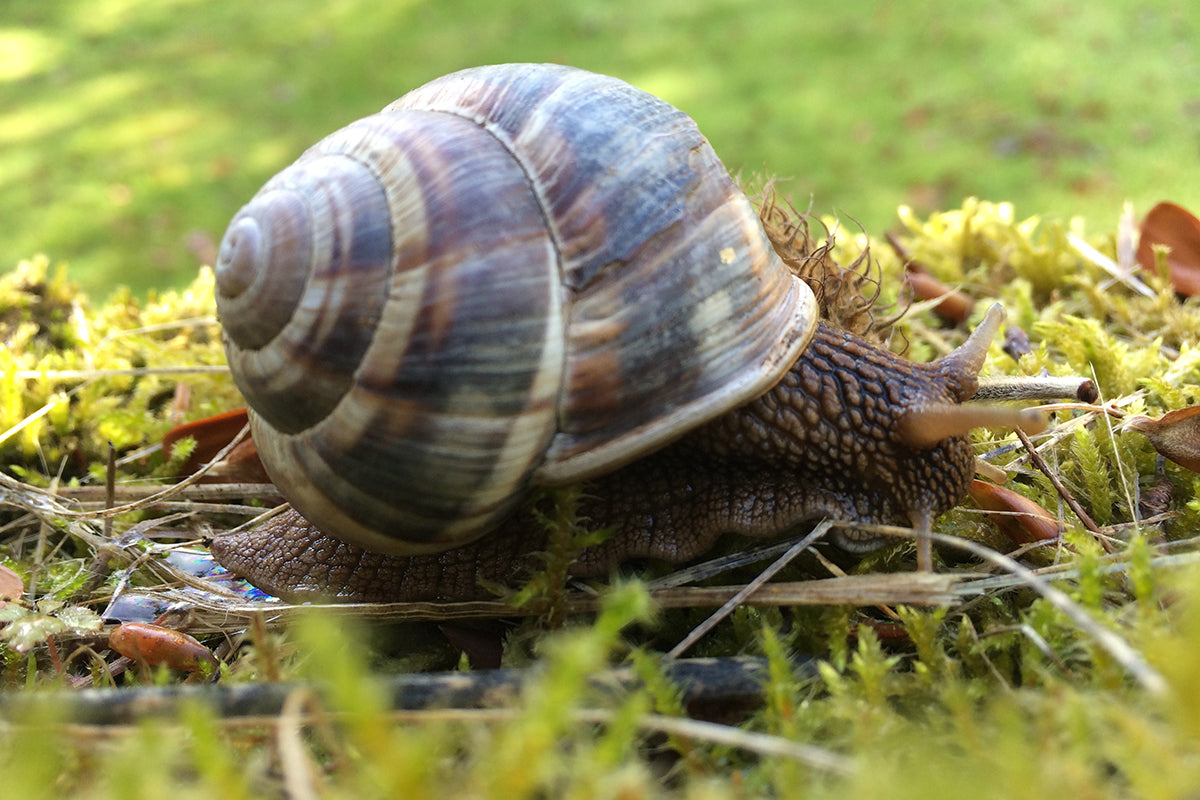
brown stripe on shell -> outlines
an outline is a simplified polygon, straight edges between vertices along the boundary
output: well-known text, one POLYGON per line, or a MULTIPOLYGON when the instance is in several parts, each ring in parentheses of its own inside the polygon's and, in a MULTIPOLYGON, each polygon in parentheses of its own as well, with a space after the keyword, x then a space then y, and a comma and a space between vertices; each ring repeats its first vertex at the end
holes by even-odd
POLYGON ((328 421, 285 441, 264 458, 274 479, 299 487, 290 499, 306 518, 374 549, 420 551, 422 542, 469 541, 510 510, 553 434, 563 359, 561 301, 556 258, 524 174, 514 162, 505 170, 503 149, 493 138, 468 121, 425 114, 408 114, 393 126, 393 143, 417 170, 427 233, 419 264, 398 263, 394 294, 400 302, 386 308, 376 326, 378 334, 358 369, 355 383, 328 421), (418 303, 405 279, 410 270, 420 272, 418 303), (402 544, 387 534, 400 531, 417 545, 402 544), (337 495, 340 512, 322 492, 337 495))
POLYGON ((460 71, 438 79, 401 97, 388 109, 426 109, 465 117, 490 131, 525 168, 542 204, 562 259, 566 287, 583 291, 601 269, 629 259, 647 237, 684 220, 679 197, 695 185, 706 164, 691 165, 688 154, 692 149, 709 147, 691 119, 671 105, 622 81, 572 68, 532 64, 506 64, 460 71))
POLYGON ((563 262, 563 282, 573 292, 568 299, 568 387, 560 413, 560 429, 538 478, 548 482, 569 481, 610 469, 666 443, 689 428, 761 394, 795 359, 811 335, 818 315, 810 291, 789 273, 770 248, 754 213, 690 118, 668 104, 621 81, 565 67, 517 64, 460 71, 413 91, 388 108, 425 108, 462 116, 490 130, 524 166, 543 205, 563 262))
MULTIPOLYGON (((776 269, 767 244, 718 236, 711 230, 691 242, 676 240, 668 259, 655 274, 661 278, 674 277, 653 290, 660 310, 650 318, 655 327, 628 324, 613 341, 604 327, 571 322, 568 365, 571 418, 563 421, 542 473, 546 481, 568 481, 599 473, 665 444, 705 421, 758 395, 770 387, 796 358, 795 348, 809 341, 817 316, 806 288, 790 281, 754 281, 755 274, 776 269), (606 397, 591 390, 586 377, 598 370, 615 370, 620 374, 638 376, 638 380, 607 384, 612 391, 606 397), (732 248, 743 265, 740 280, 720 269, 721 251, 732 248), (709 272, 688 276, 679 261, 708 265, 709 272), (708 236, 725 245, 720 247, 699 241, 708 236)), ((626 297, 644 290, 622 287, 618 294, 626 297)), ((586 299, 571 310, 582 315, 586 299)))
POLYGON ((422 186, 421 151, 406 145, 406 140, 414 136, 428 135, 427 126, 415 126, 390 115, 378 114, 358 121, 330 135, 310 149, 309 153, 326 153, 354 159, 372 173, 385 196, 390 215, 392 246, 392 267, 387 291, 388 317, 394 324, 385 334, 402 342, 407 340, 416 321, 430 268, 427 259, 431 226, 426 214, 425 194, 422 186))

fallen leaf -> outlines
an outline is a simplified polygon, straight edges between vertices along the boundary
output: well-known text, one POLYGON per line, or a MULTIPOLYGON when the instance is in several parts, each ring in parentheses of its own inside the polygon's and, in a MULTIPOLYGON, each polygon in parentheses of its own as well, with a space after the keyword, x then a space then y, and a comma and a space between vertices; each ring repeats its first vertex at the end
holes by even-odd
POLYGON ((1125 428, 1144 434, 1158 453, 1173 462, 1195 472, 1200 472, 1200 404, 1168 412, 1158 419, 1142 416, 1134 416, 1126 422, 1125 428))
POLYGON ((934 300, 940 298, 939 302, 933 307, 933 311, 940 316, 956 324, 964 322, 970 315, 974 306, 974 300, 963 292, 955 289, 939 280, 917 264, 909 263, 905 268, 904 281, 911 287, 915 297, 921 300, 934 300))
POLYGON ((190 635, 158 625, 132 622, 119 624, 109 635, 109 647, 126 657, 153 666, 165 665, 172 669, 187 671, 200 671, 202 662, 215 669, 217 662, 211 651, 190 635))
MULTIPOLYGON (((191 475, 216 456, 219 451, 229 444, 248 422, 248 416, 245 407, 184 424, 170 430, 163 438, 164 456, 169 459, 176 442, 189 436, 195 440, 196 446, 178 471, 181 476, 191 475)), ((270 483, 269 479, 258 456, 257 449, 252 439, 246 438, 205 476, 207 480, 241 483, 270 483)))
POLYGON ((1023 544, 1056 539, 1060 534, 1060 527, 1056 518, 1036 503, 1014 491, 997 485, 974 479, 968 492, 976 504, 987 513, 988 517, 1001 531, 1015 542, 1023 544))
POLYGON ((494 669, 500 667, 503 648, 501 637, 496 631, 474 628, 459 624, 448 622, 437 625, 440 631, 452 645, 465 653, 473 669, 494 669))
POLYGON ((234 483, 272 483, 259 456, 255 442, 248 438, 241 442, 206 474, 206 478, 216 481, 234 483))
POLYGON ((0 607, 4 606, 6 601, 18 599, 24 594, 25 589, 23 581, 19 574, 10 568, 4 565, 0 565, 0 607))
POLYGON ((196 440, 196 446, 185 466, 195 463, 192 471, 215 456, 223 447, 227 445, 248 422, 248 412, 244 407, 180 425, 167 432, 162 441, 165 456, 169 459, 177 441, 189 436, 196 440))
POLYGON ((103 624, 95 612, 81 606, 67 606, 58 601, 48 602, 46 597, 36 603, 36 608, 32 609, 12 604, 0 609, 0 641, 7 643, 15 652, 24 653, 45 642, 48 637, 62 633, 84 635, 97 632, 103 624))
MULTIPOLYGON (((0 639, 18 653, 26 653, 45 642, 48 637, 64 632, 68 629, 63 622, 54 617, 28 612, 25 616, 11 620, 0 618, 0 622, 7 622, 0 629, 0 639)), ((6 614, 10 611, 22 611, 21 607, 11 606, 3 610, 6 614)))
POLYGON ((1189 211, 1173 203, 1161 202, 1149 211, 1142 223, 1140 239, 1137 250, 1137 260, 1143 269, 1153 272, 1158 271, 1153 245, 1165 245, 1170 249, 1165 259, 1171 283, 1177 293, 1190 297, 1200 295, 1200 220, 1189 211))

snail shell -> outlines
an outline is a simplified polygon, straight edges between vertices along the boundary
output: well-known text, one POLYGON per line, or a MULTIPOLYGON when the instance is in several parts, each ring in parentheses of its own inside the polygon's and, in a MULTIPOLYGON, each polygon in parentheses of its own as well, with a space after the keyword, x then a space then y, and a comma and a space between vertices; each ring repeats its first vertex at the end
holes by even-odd
POLYGON ((691 119, 676 108, 619 80, 557 65, 505 65, 466 70, 438 79, 322 140, 272 180, 235 216, 225 236, 216 267, 217 298, 231 370, 250 406, 254 438, 269 474, 299 512, 323 530, 373 550, 395 553, 431 552, 473 541, 510 513, 528 485, 565 483, 608 472, 757 396, 778 381, 811 339, 818 317, 811 291, 776 257, 755 214, 691 119))

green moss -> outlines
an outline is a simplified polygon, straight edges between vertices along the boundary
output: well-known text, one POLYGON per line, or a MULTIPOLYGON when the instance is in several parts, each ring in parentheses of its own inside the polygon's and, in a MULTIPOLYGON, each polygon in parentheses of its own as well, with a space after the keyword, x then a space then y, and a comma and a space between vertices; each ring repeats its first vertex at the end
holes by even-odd
POLYGON ((967 282, 992 287, 1014 279, 1026 282, 1040 299, 1045 300, 1072 270, 1078 259, 1066 245, 1066 232, 1060 222, 1042 223, 1038 216, 1017 220, 1012 204, 983 202, 969 197, 960 210, 933 215, 921 222, 907 206, 899 210, 900 219, 909 233, 915 234, 912 257, 923 264, 944 281, 955 283, 967 282))
POLYGON ((36 257, 0 279, 0 332, 5 346, 0 351, 0 458, 9 469, 22 468, 24 478, 35 481, 40 473, 43 483, 62 469, 61 477, 68 481, 86 479, 88 464, 102 464, 110 441, 121 454, 156 442, 175 424, 228 409, 241 403, 227 374, 214 308, 212 274, 204 270, 188 289, 137 300, 125 291, 97 310, 67 281, 63 267, 52 268, 46 257, 36 257))

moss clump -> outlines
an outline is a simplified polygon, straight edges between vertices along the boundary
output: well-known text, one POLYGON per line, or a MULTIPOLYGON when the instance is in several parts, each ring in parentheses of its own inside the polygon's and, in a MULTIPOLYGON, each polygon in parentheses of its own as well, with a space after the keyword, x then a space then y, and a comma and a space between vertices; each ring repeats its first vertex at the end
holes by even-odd
POLYGON ((110 441, 121 455, 160 440, 167 429, 177 423, 241 404, 224 369, 224 355, 214 309, 212 272, 204 269, 188 289, 137 299, 127 291, 118 291, 102 306, 94 309, 66 278, 63 267, 52 268, 44 256, 25 261, 0 280, 0 332, 5 346, 0 351, 0 454, 7 469, 34 483, 45 484, 54 475, 69 481, 85 478, 90 470, 104 461, 110 441))

